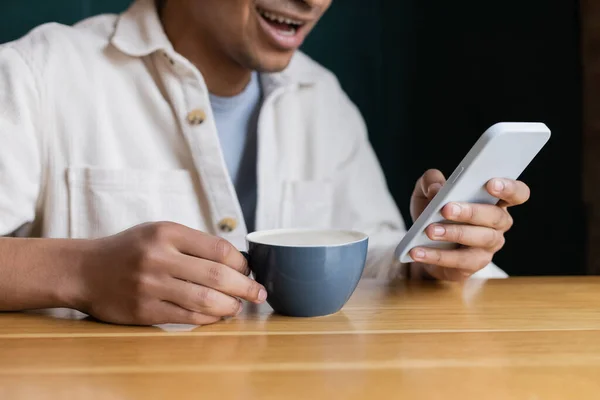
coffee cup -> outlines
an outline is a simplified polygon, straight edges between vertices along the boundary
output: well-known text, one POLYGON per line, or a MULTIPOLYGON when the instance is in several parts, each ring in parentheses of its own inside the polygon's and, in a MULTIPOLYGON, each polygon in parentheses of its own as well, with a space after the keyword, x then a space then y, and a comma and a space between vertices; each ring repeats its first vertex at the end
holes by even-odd
POLYGON ((333 314, 341 310, 353 293, 364 271, 368 246, 368 236, 359 232, 335 230, 313 230, 286 229, 250 233, 246 238, 248 246, 247 258, 255 279, 267 289, 267 301, 277 314, 296 317, 315 317, 333 314))

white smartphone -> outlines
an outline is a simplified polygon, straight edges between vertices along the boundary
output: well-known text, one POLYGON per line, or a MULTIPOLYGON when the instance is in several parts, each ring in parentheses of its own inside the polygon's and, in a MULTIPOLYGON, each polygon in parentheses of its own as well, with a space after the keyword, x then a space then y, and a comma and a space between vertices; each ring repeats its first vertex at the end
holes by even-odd
POLYGON ((445 242, 433 241, 426 236, 425 229, 433 223, 447 222, 442 216, 440 211, 447 204, 453 202, 464 202, 486 204, 496 204, 500 201, 488 193, 485 186, 492 178, 502 178, 517 179, 549 140, 552 133, 544 123, 498 123, 490 128, 482 135, 448 179, 446 183, 409 230, 397 247, 395 255, 402 263, 410 263, 414 261, 409 254, 410 250, 416 247, 426 247, 442 249, 449 249, 456 248, 458 244, 445 242))

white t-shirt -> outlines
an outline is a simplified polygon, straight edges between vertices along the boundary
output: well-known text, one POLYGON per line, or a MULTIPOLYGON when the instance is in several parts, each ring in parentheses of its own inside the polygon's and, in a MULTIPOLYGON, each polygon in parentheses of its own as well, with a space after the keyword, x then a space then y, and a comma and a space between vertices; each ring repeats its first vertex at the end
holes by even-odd
POLYGON ((258 74, 254 72, 248 85, 240 94, 229 97, 221 97, 210 94, 209 97, 225 162, 231 179, 234 185, 248 231, 254 231, 257 195, 257 178, 256 174, 257 156, 257 128, 262 96, 258 74))

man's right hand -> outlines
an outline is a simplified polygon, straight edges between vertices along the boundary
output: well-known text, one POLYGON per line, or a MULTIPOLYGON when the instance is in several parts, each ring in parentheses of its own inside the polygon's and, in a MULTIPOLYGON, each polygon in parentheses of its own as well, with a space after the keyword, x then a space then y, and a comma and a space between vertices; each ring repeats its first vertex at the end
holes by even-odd
POLYGON ((150 325, 166 323, 176 323, 200 325, 215 323, 224 317, 237 315, 242 309, 241 299, 258 304, 265 302, 266 294, 264 287, 248 277, 250 271, 245 257, 227 241, 174 223, 159 222, 139 225, 114 236, 91 241, 91 247, 80 267, 78 295, 74 302, 76 308, 100 320, 119 324, 150 325))

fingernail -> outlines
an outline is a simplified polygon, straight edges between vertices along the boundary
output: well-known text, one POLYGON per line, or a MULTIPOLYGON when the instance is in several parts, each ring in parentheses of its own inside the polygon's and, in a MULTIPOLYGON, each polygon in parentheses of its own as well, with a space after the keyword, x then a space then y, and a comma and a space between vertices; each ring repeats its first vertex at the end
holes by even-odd
POLYGON ((434 236, 439 237, 445 236, 446 230, 444 227, 440 226, 435 226, 434 229, 434 236))
POLYGON ((473 273, 469 271, 461 270, 461 275, 466 279, 470 278, 473 274, 473 273))
POLYGON ((240 314, 243 310, 243 306, 242 302, 239 302, 239 307, 237 313, 236 311, 236 316, 240 314))
POLYGON ((451 215, 455 217, 459 216, 461 214, 462 208, 462 207, 457 204, 453 204, 450 209, 451 215))
POLYGON ((503 182, 500 180, 495 180, 493 184, 493 187, 496 192, 501 192, 504 190, 505 186, 504 182, 503 182))
POLYGON ((263 302, 265 301, 267 297, 267 293, 266 290, 262 289, 260 289, 258 296, 258 301, 263 302))
POLYGON ((426 255, 424 250, 420 250, 420 249, 415 252, 415 257, 418 259, 424 259, 426 255))
POLYGON ((440 188, 441 190, 442 185, 438 183, 433 183, 435 184, 430 185, 427 191, 427 194, 425 194, 429 197, 432 197, 434 191, 439 191, 440 188))

